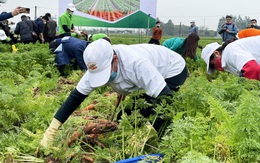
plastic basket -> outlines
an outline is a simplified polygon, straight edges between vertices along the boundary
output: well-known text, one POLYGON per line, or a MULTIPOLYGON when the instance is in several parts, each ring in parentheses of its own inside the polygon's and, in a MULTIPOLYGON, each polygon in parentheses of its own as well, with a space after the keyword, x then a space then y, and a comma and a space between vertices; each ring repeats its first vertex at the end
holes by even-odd
POLYGON ((115 162, 116 163, 137 163, 143 161, 146 163, 155 163, 160 161, 161 159, 162 161, 163 155, 161 154, 150 154, 148 155, 143 155, 132 158, 127 159, 115 162))

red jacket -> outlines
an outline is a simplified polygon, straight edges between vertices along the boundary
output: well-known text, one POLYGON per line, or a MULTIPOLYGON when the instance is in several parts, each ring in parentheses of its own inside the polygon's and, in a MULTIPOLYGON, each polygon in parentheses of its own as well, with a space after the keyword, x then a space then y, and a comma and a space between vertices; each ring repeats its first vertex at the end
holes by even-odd
POLYGON ((158 40, 160 40, 162 37, 162 29, 159 27, 155 26, 154 28, 153 26, 152 33, 152 38, 158 40))

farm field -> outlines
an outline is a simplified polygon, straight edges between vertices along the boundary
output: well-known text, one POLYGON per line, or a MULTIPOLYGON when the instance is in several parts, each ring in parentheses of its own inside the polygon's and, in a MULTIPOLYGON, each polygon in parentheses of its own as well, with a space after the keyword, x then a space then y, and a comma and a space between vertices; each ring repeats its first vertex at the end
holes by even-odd
MULTIPOLYGON (((102 87, 95 90, 70 117, 58 132, 53 145, 45 148, 39 146, 42 137, 57 110, 77 84, 83 74, 80 70, 72 70, 72 66, 67 68, 68 77, 60 77, 54 63, 54 55, 49 52, 48 44, 27 44, 29 45, 17 44, 18 52, 12 54, 10 45, 0 44, 0 57, 1 61, 0 68, 0 110, 0 162, 7 163, 20 162, 77 163, 82 162, 111 163, 128 158, 147 154, 160 153, 164 155, 162 162, 167 163, 211 163, 215 162, 230 163, 260 162, 260 85, 259 81, 249 80, 235 76, 225 72, 217 73, 212 76, 206 75, 206 66, 202 58, 195 62, 188 59, 187 64, 189 71, 189 76, 179 92, 174 92, 174 96, 167 104, 164 100, 161 105, 157 105, 155 111, 159 114, 146 118, 142 117, 138 110, 147 106, 143 99, 138 98, 143 91, 135 92, 126 97, 115 110, 115 103, 118 95, 108 87, 102 87), (156 117, 160 115, 170 123, 165 128, 165 132, 158 133, 152 128, 152 124, 156 117), (133 105, 135 102, 135 108, 130 116, 125 116, 117 123, 115 117, 119 111, 133 105)), ((111 35, 112 44, 134 44, 139 42, 138 36, 128 35, 111 35)), ((199 44, 203 46, 209 43, 222 40, 213 38, 201 38, 199 44)), ((143 43, 149 42, 149 36, 139 39, 143 43)), ((199 57, 202 50, 198 49, 199 57)), ((163 41, 170 37, 163 37, 163 41)))
POLYGON ((114 21, 134 12, 140 9, 140 5, 138 0, 125 1, 127 0, 75 0, 73 1, 78 11, 89 14, 109 21, 114 21))

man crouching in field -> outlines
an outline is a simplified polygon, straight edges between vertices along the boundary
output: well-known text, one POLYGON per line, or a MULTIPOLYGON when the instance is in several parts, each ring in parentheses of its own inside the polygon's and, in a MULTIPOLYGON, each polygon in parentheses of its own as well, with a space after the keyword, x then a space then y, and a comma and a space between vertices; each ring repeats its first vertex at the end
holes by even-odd
MULTIPOLYGON (((40 145, 45 146, 52 142, 56 133, 61 126, 91 92, 96 88, 105 85, 110 86, 116 92, 121 95, 126 95, 137 90, 145 90, 149 101, 155 101, 155 103, 161 103, 157 98, 163 95, 172 96, 172 91, 178 91, 180 86, 184 83, 187 77, 187 70, 185 60, 178 53, 174 52, 163 46, 148 44, 124 45, 111 45, 107 40, 101 39, 88 45, 83 54, 84 61, 87 67, 87 71, 81 79, 75 89, 71 92, 69 96, 56 113, 51 123, 46 131, 40 145)), ((154 124, 154 128, 158 131, 163 123, 162 119, 158 118, 154 124)), ((155 113, 152 109, 141 112, 145 117, 155 113)))

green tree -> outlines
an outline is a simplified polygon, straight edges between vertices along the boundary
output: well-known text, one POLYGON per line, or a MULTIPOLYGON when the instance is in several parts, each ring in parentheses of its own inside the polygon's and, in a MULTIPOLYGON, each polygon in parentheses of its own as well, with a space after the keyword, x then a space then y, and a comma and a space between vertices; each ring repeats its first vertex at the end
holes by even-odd
POLYGON ((170 36, 174 35, 174 28, 175 28, 173 23, 172 20, 168 20, 168 22, 167 23, 162 25, 163 29, 164 36, 165 35, 170 35, 170 36))

